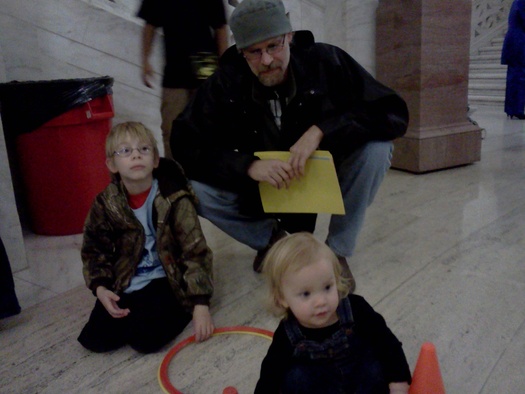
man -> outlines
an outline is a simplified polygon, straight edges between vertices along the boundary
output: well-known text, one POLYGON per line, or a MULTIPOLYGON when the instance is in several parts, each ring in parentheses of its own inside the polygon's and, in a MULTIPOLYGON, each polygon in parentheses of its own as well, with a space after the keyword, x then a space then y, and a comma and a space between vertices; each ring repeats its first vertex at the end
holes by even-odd
POLYGON ((371 203, 390 164, 392 149, 391 140, 404 134, 408 124, 408 111, 405 103, 395 92, 379 83, 341 49, 326 44, 314 43, 312 33, 304 31, 293 32, 281 0, 244 0, 233 12, 229 24, 237 44, 222 56, 217 72, 207 80, 199 90, 194 100, 174 123, 171 145, 175 157, 183 166, 199 198, 198 213, 234 238, 258 251, 253 266, 257 272, 268 248, 286 232, 313 231, 315 227, 315 215, 301 214, 276 216, 263 214, 258 191, 258 182, 267 182, 277 188, 286 187, 303 174, 306 161, 316 149, 329 150, 333 156, 347 214, 331 216, 326 242, 337 255, 347 276, 353 281, 345 256, 352 255, 364 219, 366 208, 371 203), (275 160, 260 160, 253 152, 270 150, 290 150, 290 159, 286 162, 275 160))
POLYGON ((152 88, 153 69, 149 61, 152 50, 157 28, 162 28, 164 35, 164 45, 165 63, 162 83, 161 124, 165 157, 172 158, 170 147, 170 135, 173 121, 186 105, 203 79, 209 76, 209 70, 215 66, 217 55, 221 55, 228 48, 226 17, 222 0, 194 0, 190 1, 172 0, 143 0, 142 4, 137 16, 145 21, 142 37, 142 75, 144 84, 152 88))

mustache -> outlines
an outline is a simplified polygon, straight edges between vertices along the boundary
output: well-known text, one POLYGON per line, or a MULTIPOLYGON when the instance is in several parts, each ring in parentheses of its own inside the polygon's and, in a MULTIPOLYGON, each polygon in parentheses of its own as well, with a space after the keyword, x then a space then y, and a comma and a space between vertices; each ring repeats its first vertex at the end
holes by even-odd
POLYGON ((265 66, 259 71, 264 72, 269 71, 282 68, 280 64, 271 63, 270 65, 266 66, 265 66))

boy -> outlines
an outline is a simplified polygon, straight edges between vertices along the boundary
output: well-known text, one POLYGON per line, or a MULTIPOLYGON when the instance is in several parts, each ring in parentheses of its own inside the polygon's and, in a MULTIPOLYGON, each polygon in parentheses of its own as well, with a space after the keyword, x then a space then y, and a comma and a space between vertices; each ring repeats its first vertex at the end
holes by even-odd
POLYGON ((85 223, 82 249, 83 271, 86 284, 97 298, 95 306, 78 339, 83 346, 95 352, 111 351, 127 344, 141 353, 155 352, 177 336, 192 319, 197 342, 210 338, 214 328, 209 309, 209 301, 213 291, 212 270, 212 254, 203 235, 195 209, 195 196, 178 164, 172 160, 160 159, 156 142, 152 132, 139 122, 127 122, 115 126, 108 135, 106 142, 106 164, 112 174, 112 182, 96 197, 85 223))

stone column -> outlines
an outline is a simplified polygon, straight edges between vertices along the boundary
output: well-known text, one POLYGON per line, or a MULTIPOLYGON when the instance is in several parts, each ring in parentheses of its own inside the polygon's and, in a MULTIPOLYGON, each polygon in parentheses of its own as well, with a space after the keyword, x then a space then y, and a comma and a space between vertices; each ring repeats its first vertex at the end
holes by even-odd
POLYGON ((472 163, 480 160, 481 142, 481 129, 470 122, 467 115, 468 99, 468 79, 471 9, 471 0, 380 0, 376 15, 376 78, 396 90, 407 102, 410 113, 410 124, 406 135, 395 141, 395 151, 392 164, 394 168, 420 173, 472 163))

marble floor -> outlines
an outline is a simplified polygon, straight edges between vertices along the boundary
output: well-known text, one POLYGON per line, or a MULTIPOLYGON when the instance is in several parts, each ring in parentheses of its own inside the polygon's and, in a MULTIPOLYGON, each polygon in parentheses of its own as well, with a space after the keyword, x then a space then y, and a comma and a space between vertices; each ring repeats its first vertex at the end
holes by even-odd
MULTIPOLYGON (((355 255, 349 260, 358 285, 357 291, 379 311, 402 342, 411 368, 415 367, 421 343, 429 341, 435 344, 447 393, 525 393, 525 285, 525 122, 507 119, 501 109, 479 107, 469 115, 484 129, 481 161, 472 165, 420 175, 390 170, 368 214, 355 255)), ((106 355, 92 355, 80 347, 75 339, 95 300, 83 285, 79 255, 81 236, 46 237, 25 233, 25 240, 30 268, 15 274, 16 291, 23 310, 20 315, 0 321, 0 392, 81 393, 163 392, 155 374, 169 347, 159 354, 140 356, 127 347, 106 355)), ((258 373, 258 368, 269 341, 254 336, 227 336, 213 337, 208 343, 186 347, 170 365, 169 378, 184 394, 219 393, 228 385, 236 386, 240 394, 251 392, 258 373)), ((261 302, 264 292, 263 279, 251 270, 253 251, 229 238, 204 221, 207 238, 215 253, 216 290, 212 310, 217 327, 247 325, 273 330, 277 321, 265 311, 261 302)), ((323 239, 328 217, 321 216, 316 234, 323 239)), ((192 334, 189 326, 171 346, 192 334)))

